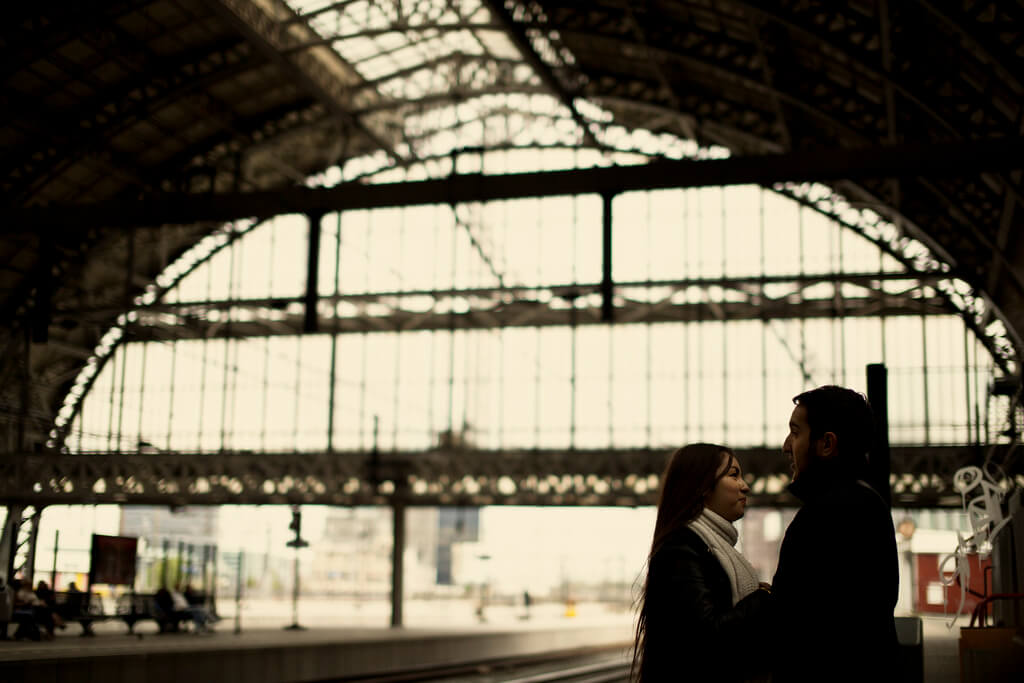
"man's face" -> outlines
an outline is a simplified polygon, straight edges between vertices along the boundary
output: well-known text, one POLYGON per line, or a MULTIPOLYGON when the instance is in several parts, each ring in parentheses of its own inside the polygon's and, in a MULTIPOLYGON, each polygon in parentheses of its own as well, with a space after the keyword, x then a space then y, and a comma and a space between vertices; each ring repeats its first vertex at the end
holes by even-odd
POLYGON ((789 460, 792 472, 792 478, 794 482, 802 472, 806 471, 812 457, 815 444, 811 444, 810 429, 807 420, 806 408, 801 405, 796 405, 793 411, 789 423, 789 432, 783 444, 783 452, 789 460))

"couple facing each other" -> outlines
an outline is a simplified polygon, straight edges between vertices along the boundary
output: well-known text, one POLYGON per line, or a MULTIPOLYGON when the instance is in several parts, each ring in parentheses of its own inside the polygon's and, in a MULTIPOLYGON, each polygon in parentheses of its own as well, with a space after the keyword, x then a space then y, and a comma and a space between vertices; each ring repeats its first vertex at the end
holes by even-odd
POLYGON ((662 477, 659 504, 637 624, 632 677, 637 683, 660 683, 664 681, 883 681, 896 678, 897 642, 893 615, 898 593, 898 556, 889 505, 868 482, 868 452, 875 432, 874 417, 863 394, 831 384, 797 395, 783 449, 794 472, 789 489, 803 504, 785 532, 772 584, 761 583, 753 567, 734 547, 738 535, 732 523, 743 516, 749 491, 739 463, 730 448, 711 444, 691 444, 674 451, 662 477))

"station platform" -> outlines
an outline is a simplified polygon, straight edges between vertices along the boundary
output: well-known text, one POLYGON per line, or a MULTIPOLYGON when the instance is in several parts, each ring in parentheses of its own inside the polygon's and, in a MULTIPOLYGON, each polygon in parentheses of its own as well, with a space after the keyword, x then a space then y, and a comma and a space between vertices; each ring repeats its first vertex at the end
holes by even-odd
POLYGON ((35 682, 71 683, 86 682, 125 683, 150 682, 289 683, 332 680, 446 666, 467 662, 494 660, 606 646, 628 649, 631 644, 630 630, 622 625, 489 627, 446 629, 406 628, 320 628, 304 630, 256 629, 235 635, 228 624, 221 624, 215 632, 206 634, 129 635, 125 633, 101 633, 91 638, 66 635, 44 642, 0 642, 0 680, 6 683, 35 682))
MULTIPOLYGON (((453 628, 408 627, 395 629, 376 627, 332 628, 317 627, 304 630, 257 628, 234 634, 231 623, 222 621, 213 633, 158 635, 148 631, 132 636, 123 629, 105 628, 92 638, 78 637, 78 626, 71 626, 50 642, 0 641, 0 681, 7 683, 152 682, 291 683, 334 680, 459 664, 602 647, 621 648, 626 655, 632 645, 632 622, 626 619, 586 624, 566 620, 564 624, 542 623, 460 625, 453 628)), ((943 619, 924 618, 924 682, 929 683, 954 683, 960 680, 957 628, 948 630, 943 619)))

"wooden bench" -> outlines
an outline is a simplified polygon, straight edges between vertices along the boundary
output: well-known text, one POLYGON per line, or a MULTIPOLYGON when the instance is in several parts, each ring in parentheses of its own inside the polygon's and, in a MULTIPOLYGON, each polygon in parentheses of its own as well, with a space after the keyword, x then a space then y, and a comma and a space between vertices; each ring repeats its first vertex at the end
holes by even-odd
MULTIPOLYGON (((116 616, 127 624, 130 633, 134 633, 134 625, 140 621, 147 620, 153 620, 157 625, 160 633, 181 632, 181 624, 193 621, 193 617, 190 612, 182 610, 165 609, 158 604, 155 594, 148 594, 134 593, 120 596, 117 603, 116 616)), ((215 616, 211 613, 211 619, 216 620, 215 616)))
POLYGON ((9 621, 0 622, 0 638, 6 638, 9 623, 13 622, 17 627, 13 637, 40 640, 44 631, 50 626, 56 626, 74 621, 79 623, 83 630, 83 635, 92 635, 90 624, 110 617, 94 611, 85 611, 85 593, 53 593, 53 601, 44 606, 17 606, 12 609, 9 621))
POLYGON ((100 595, 90 595, 80 592, 69 592, 63 591, 54 593, 56 612, 66 623, 76 622, 82 627, 82 636, 90 636, 95 635, 92 629, 92 624, 98 622, 111 619, 112 615, 104 614, 102 599, 100 595))
MULTIPOLYGON (((193 622, 193 614, 183 610, 165 610, 158 605, 154 594, 144 593, 131 593, 116 597, 114 613, 105 612, 102 597, 96 594, 90 595, 87 602, 85 593, 56 592, 54 596, 56 605, 56 614, 66 623, 77 622, 81 627, 83 637, 96 635, 91 627, 94 623, 116 619, 125 623, 130 634, 134 634, 134 626, 141 621, 152 620, 157 624, 160 633, 180 632, 182 623, 193 622)), ((17 624, 14 638, 41 639, 43 623, 34 609, 20 607, 13 610, 10 622, 0 622, 0 639, 5 639, 9 623, 17 624)), ((210 610, 210 621, 214 622, 220 619, 210 610)), ((196 602, 195 606, 202 606, 202 602, 196 602)))

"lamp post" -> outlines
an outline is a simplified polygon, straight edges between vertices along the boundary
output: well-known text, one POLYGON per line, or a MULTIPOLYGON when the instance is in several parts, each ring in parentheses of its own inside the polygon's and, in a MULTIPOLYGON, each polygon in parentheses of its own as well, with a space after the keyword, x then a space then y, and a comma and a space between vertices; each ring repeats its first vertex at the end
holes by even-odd
POLYGON ((293 575, 293 594, 292 598, 293 616, 293 623, 285 628, 285 630, 305 630, 305 627, 299 625, 298 620, 298 605, 300 584, 299 571, 299 548, 308 547, 309 543, 301 538, 301 510, 299 505, 292 505, 292 520, 288 527, 295 533, 294 539, 285 544, 294 549, 293 575))

